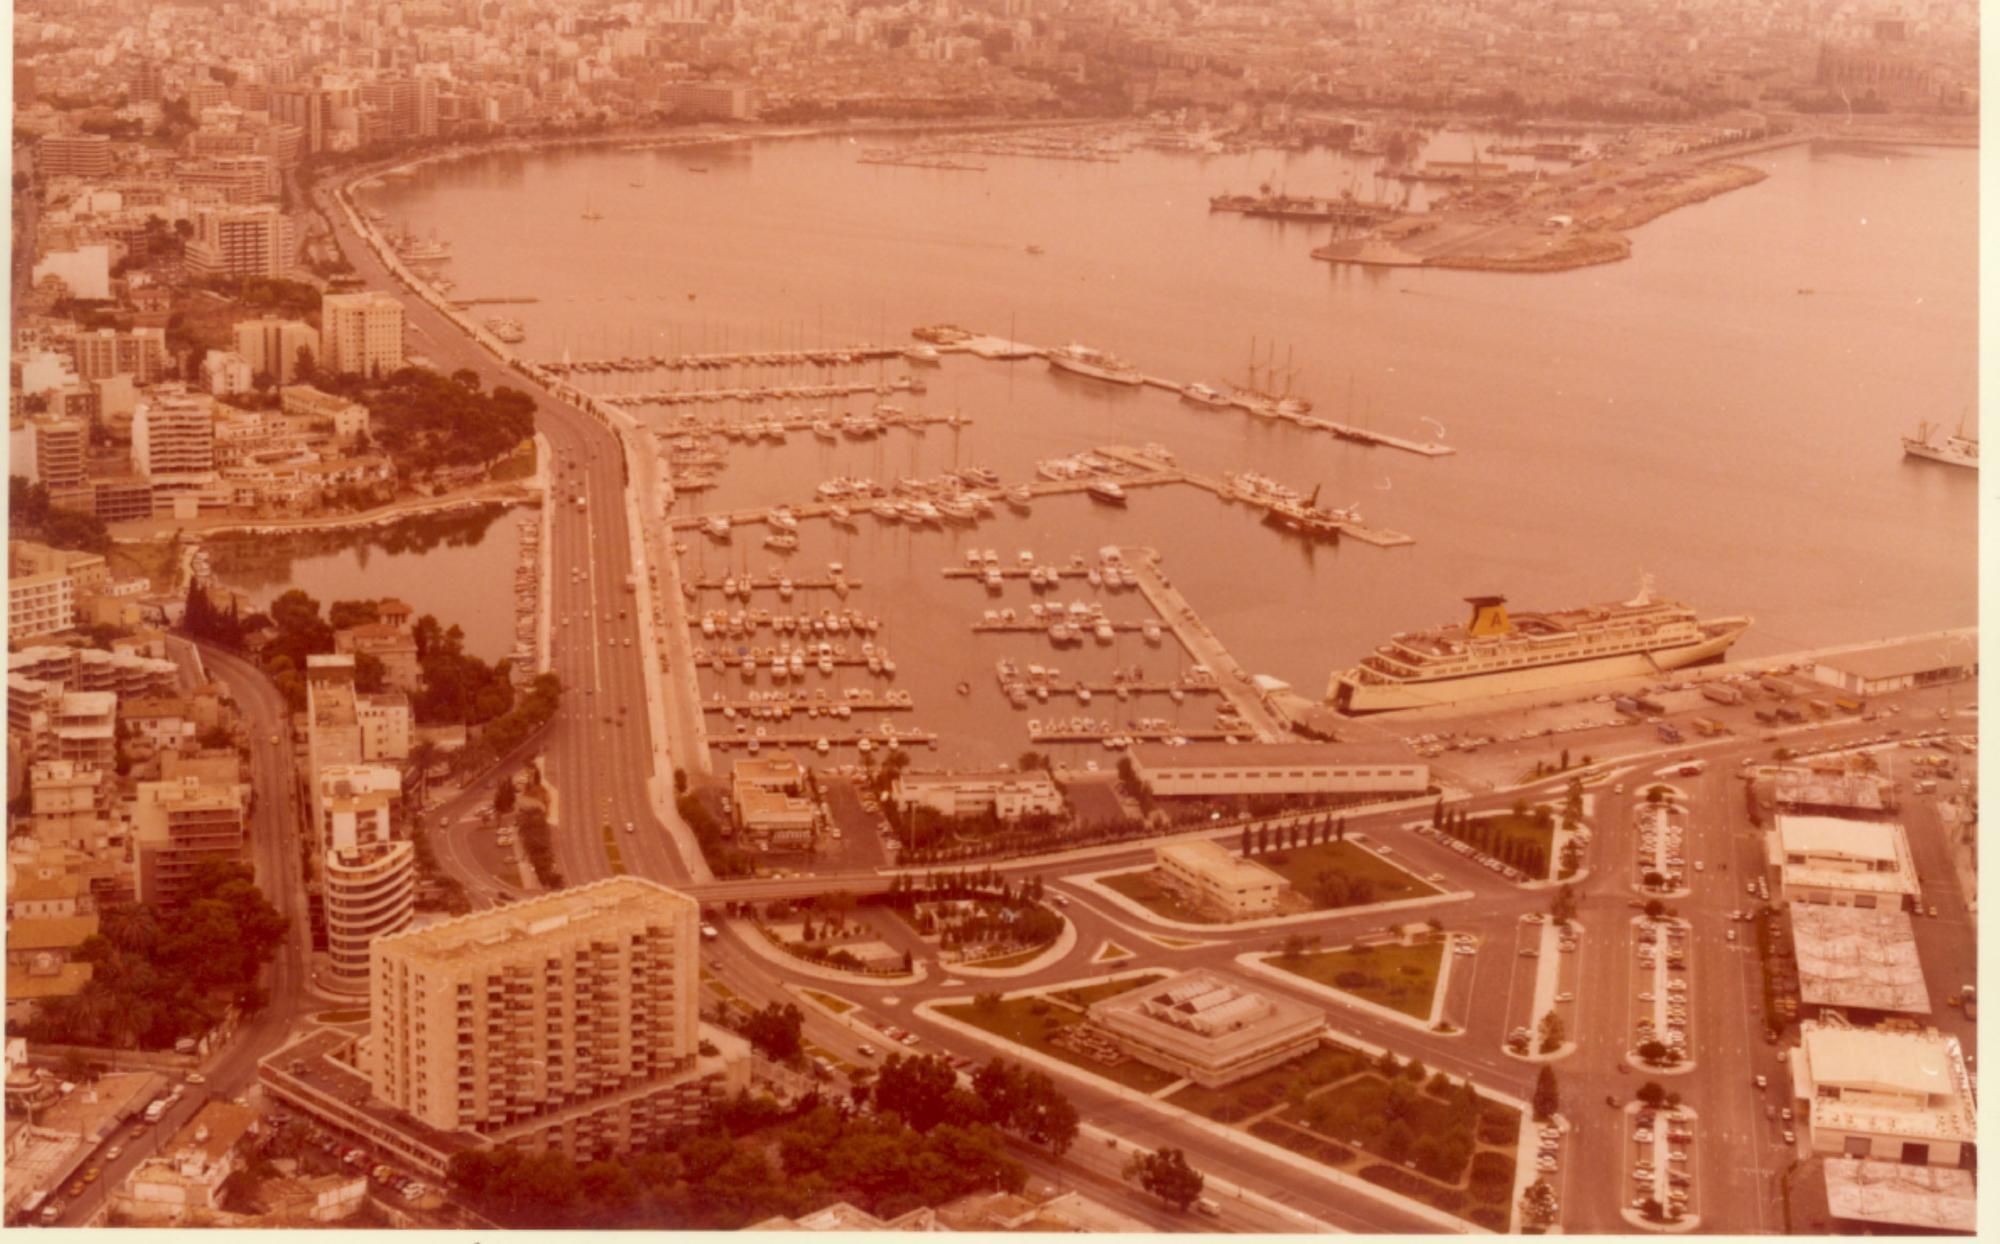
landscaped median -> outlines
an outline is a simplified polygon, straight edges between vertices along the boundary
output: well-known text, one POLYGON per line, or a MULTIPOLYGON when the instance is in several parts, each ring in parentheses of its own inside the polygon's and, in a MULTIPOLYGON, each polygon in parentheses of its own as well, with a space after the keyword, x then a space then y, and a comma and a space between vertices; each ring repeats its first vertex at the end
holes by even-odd
POLYGON ((1010 1045, 1009 1055, 1065 1072, 1091 1075, 1126 1098, 1368 1195, 1377 1196, 1445 1229, 1506 1231, 1512 1222, 1523 1105, 1357 1042, 1322 1037, 1286 1062, 1212 1088, 1134 1058, 1085 1017, 1090 1005, 1163 980, 1158 972, 1136 972, 1012 996, 992 994, 924 1003, 919 1011, 994 1043, 1010 1045))

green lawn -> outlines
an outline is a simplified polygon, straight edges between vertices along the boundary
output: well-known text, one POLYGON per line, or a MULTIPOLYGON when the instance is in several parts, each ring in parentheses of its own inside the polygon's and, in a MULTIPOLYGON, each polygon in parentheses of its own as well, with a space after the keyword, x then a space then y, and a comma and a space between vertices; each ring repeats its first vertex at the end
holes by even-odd
POLYGON ((1329 1084, 1362 1068, 1367 1062, 1358 1052, 1332 1043, 1324 1043, 1312 1051, 1256 1075, 1216 1089, 1191 1084, 1168 1097, 1168 1103, 1224 1123, 1233 1123, 1283 1103, 1293 1083, 1329 1084))
MULTIPOLYGON (((975 1002, 938 1007, 941 1014, 973 1025, 1015 1043, 1142 1092, 1151 1093, 1175 1082, 1179 1077, 1131 1058, 1116 1066, 1108 1066, 1053 1043, 1048 1039, 1061 1030, 1083 1023, 1082 1014, 1031 995, 983 1006, 975 1002)), ((1137 987, 1139 980, 1116 983, 1108 991, 1092 997, 1092 1001, 1137 987)), ((1068 991, 1067 996, 1106 988, 1100 985, 1084 991, 1068 991)))
POLYGON ((1221 1089, 1186 1086, 1166 1099, 1170 1104, 1230 1125, 1330 1166, 1350 1166, 1359 1155, 1368 1162, 1358 1173, 1374 1182, 1496 1230, 1504 1230, 1511 1201, 1519 1112, 1481 1098, 1477 1117, 1460 1116, 1454 1128, 1454 1105, 1421 1085, 1407 1080, 1397 1089, 1403 1132, 1391 1127, 1391 1084, 1367 1056, 1330 1040, 1311 1053, 1221 1089), (1453 1178, 1437 1179, 1388 1157, 1399 1137, 1413 1159, 1422 1157, 1421 1137, 1433 1145, 1456 1131, 1463 1156, 1453 1178))
POLYGON ((511 456, 496 463, 488 475, 491 481, 498 482, 532 478, 536 468, 537 452, 535 442, 530 438, 511 456))
POLYGON ((1348 887, 1364 881, 1373 892, 1368 901, 1381 902, 1428 896, 1440 892, 1374 852, 1349 842, 1325 842, 1307 846, 1266 852, 1251 858, 1288 878, 1296 891, 1322 910, 1354 905, 1351 897, 1319 895, 1317 881, 1322 874, 1330 873, 1343 879, 1348 887))
POLYGON ((1096 984, 1057 992, 1052 996, 1083 1010, 1095 1002, 1119 995, 1167 978, 1165 973, 1147 973, 1141 975, 1101 982, 1096 984))
POLYGON ((1175 891, 1159 883, 1156 869, 1146 869, 1141 871, 1098 877, 1099 883, 1139 903, 1150 911, 1169 919, 1195 923, 1216 923, 1213 917, 1189 907, 1182 902, 1175 891))
POLYGON ((1368 1001, 1391 1008, 1420 1020, 1428 1020, 1445 948, 1442 938, 1415 946, 1389 945, 1372 948, 1346 948, 1291 958, 1281 955, 1266 958, 1265 963, 1368 1001), (1356 974, 1366 979, 1357 983, 1353 975, 1342 981, 1343 974, 1356 974))
POLYGON ((1106 962, 1132 957, 1132 952, 1114 942, 1107 942, 1094 958, 1094 962, 1106 962))

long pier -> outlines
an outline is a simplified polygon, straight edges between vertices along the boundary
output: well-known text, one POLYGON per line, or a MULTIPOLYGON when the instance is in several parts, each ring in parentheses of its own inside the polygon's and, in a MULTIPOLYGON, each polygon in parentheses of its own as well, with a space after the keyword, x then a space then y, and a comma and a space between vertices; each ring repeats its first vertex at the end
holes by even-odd
MULTIPOLYGON (((1307 430, 1322 431, 1350 442, 1399 450, 1434 459, 1455 454, 1457 448, 1434 441, 1421 441, 1313 416, 1305 410, 1286 410, 1279 401, 1240 392, 1225 399, 1224 405, 1267 420, 1287 422, 1307 430)), ((969 354, 990 360, 1011 361, 1048 356, 1048 348, 972 332, 950 325, 913 330, 913 336, 934 346, 940 353, 969 354)), ((1189 384, 1167 378, 1142 374, 1138 375, 1142 385, 1180 395, 1188 391, 1189 384)))
POLYGON ((749 593, 757 591, 782 591, 787 578, 793 591, 825 590, 840 595, 862 588, 863 581, 842 576, 808 577, 771 576, 761 577, 743 575, 694 580, 689 585, 696 591, 714 591, 727 593, 726 589, 733 582, 736 592, 748 599, 749 593))
POLYGON ((808 400, 845 397, 869 392, 885 396, 897 393, 920 393, 925 391, 922 382, 910 377, 900 377, 891 381, 841 383, 814 385, 735 387, 724 389, 694 389, 660 390, 634 394, 595 394, 596 400, 612 406, 675 405, 729 401, 808 400))
POLYGON ((1130 726, 1083 730, 1029 729, 1029 738, 1036 743, 1070 743, 1075 744, 1102 743, 1117 736, 1136 742, 1164 742, 1178 737, 1194 741, 1220 741, 1243 738, 1247 732, 1242 730, 1231 731, 1219 728, 1139 728, 1130 726))
POLYGON ((448 298, 450 305, 462 309, 485 305, 520 305, 537 303, 542 300, 534 296, 490 296, 486 297, 448 298))
MULTIPOLYGON (((558 375, 626 372, 710 370, 747 366, 801 366, 834 367, 903 356, 906 347, 866 343, 855 345, 806 350, 780 350, 669 355, 625 356, 594 359, 542 362, 539 366, 558 375)), ((499 302, 512 300, 492 299, 475 301, 499 302)))
POLYGON ((811 736, 792 734, 758 737, 750 735, 714 734, 709 739, 710 747, 725 749, 745 748, 755 750, 766 748, 788 748, 815 749, 817 738, 825 738, 831 747, 859 747, 866 742, 872 750, 876 748, 888 749, 889 744, 935 746, 938 735, 934 732, 913 728, 896 732, 892 735, 857 732, 811 736))
MULTIPOLYGON (((1354 538, 1378 547, 1393 547, 1414 544, 1414 538, 1401 532, 1352 521, 1337 520, 1341 536, 1354 538)), ((1181 481, 1206 490, 1226 502, 1246 501, 1226 482, 1208 476, 1173 468, 1173 472, 1181 481)), ((1135 469, 1160 472, 1159 463, 1142 453, 1122 446, 1104 446, 1094 452, 1135 469)))
POLYGON ((718 701, 712 698, 702 704, 705 712, 757 719, 759 713, 776 713, 779 719, 787 719, 796 713, 809 717, 831 717, 835 708, 845 708, 853 712, 914 711, 914 702, 882 700, 813 700, 801 696, 776 701, 726 700, 718 701))
POLYGON ((1287 726, 1265 705, 1252 686, 1249 675, 1208 628, 1202 623, 1190 604, 1168 582, 1158 566, 1160 555, 1153 549, 1124 549, 1125 563, 1135 570, 1140 588, 1163 621, 1172 628, 1185 649, 1216 676, 1217 688, 1262 742, 1280 741, 1288 736, 1287 726))

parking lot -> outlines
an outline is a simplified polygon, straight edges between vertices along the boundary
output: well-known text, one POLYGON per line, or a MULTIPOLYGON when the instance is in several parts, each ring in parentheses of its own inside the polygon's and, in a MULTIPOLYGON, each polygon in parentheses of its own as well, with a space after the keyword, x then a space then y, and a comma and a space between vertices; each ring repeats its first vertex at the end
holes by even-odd
POLYGON ((1630 1207, 1644 1217, 1655 1209, 1668 1222, 1680 1223, 1700 1216, 1693 1169, 1698 1122, 1695 1112, 1685 1105, 1655 1108, 1635 1103, 1626 1111, 1628 1150, 1632 1158, 1630 1207))
POLYGON ((1636 966, 1632 979, 1636 987, 1630 1004, 1633 1061, 1656 1070, 1688 1069, 1694 1061, 1689 1022, 1692 989, 1688 979, 1689 922, 1675 918, 1638 916, 1631 923, 1636 966), (1648 1060, 1643 1052, 1654 1046, 1664 1047, 1665 1055, 1648 1060))
POLYGON ((1666 898, 1684 896, 1688 891, 1688 864, 1685 856, 1686 830, 1684 809, 1670 797, 1657 803, 1642 801, 1635 803, 1633 814, 1637 830, 1635 838, 1635 881, 1639 892, 1650 897, 1666 898))

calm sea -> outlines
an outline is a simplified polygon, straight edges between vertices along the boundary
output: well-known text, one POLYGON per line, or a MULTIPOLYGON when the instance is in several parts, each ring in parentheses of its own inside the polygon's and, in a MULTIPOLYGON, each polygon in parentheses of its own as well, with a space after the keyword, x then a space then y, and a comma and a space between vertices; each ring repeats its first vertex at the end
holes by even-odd
MULTIPOLYGON (((988 157, 984 174, 856 164, 860 144, 829 138, 699 150, 498 155, 436 168, 371 193, 391 225, 451 242, 456 295, 538 297, 503 311, 527 325, 526 354, 544 359, 907 340, 911 326, 947 321, 1044 346, 1077 340, 1120 354, 1149 374, 1221 384, 1270 363, 1325 416, 1457 447, 1457 456, 1432 460, 1190 407, 1157 390, 1130 391, 1050 373, 1045 364, 950 359, 905 406, 964 411, 971 428, 827 445, 801 433, 784 446, 733 447, 719 488, 683 500, 683 510, 807 500, 815 483, 836 475, 921 476, 968 464, 1027 480, 1037 459, 1103 444, 1164 443, 1197 470, 1256 469, 1416 537, 1413 548, 1308 547, 1193 489, 1138 491, 1124 512, 1065 497, 960 533, 808 525, 793 574, 839 560, 867 586, 851 603, 878 614, 923 723, 947 734, 953 760, 1012 757, 1026 735, 1000 699, 990 670, 1001 655, 1095 674, 1116 665, 1166 672, 1185 659, 1136 637, 1054 655, 1043 640, 975 638, 966 629, 987 607, 1027 605, 1025 585, 999 600, 937 573, 971 546, 1058 560, 1111 543, 1159 547, 1176 584, 1247 666, 1320 694, 1329 676, 1394 631, 1456 619, 1468 594, 1501 591, 1524 609, 1629 597, 1644 574, 1705 614, 1754 614, 1741 656, 1974 623, 1976 476, 1903 458, 1896 438, 1924 419, 1950 426, 1975 413, 1977 154, 1967 149, 1789 149, 1753 158, 1767 181, 1643 226, 1628 262, 1542 277, 1330 267, 1307 256, 1326 231, 1208 212, 1207 195, 1270 181, 1298 194, 1401 194, 1333 153, 1189 157, 1140 152, 1112 165, 988 157)), ((745 534, 726 550, 688 533, 690 566, 764 569, 780 560, 745 534)), ((600 382, 606 389, 818 380, 767 369, 676 380, 663 373, 600 382)), ((1208 707, 1103 705, 1095 717, 1167 716, 1202 725, 1208 707)), ((1462 159, 1474 136, 1443 134, 1430 155, 1462 159)), ((1136 619, 1144 606, 1131 593, 1106 600, 1112 617, 1136 619)), ((849 368, 856 379, 903 373, 897 364, 849 368)))

